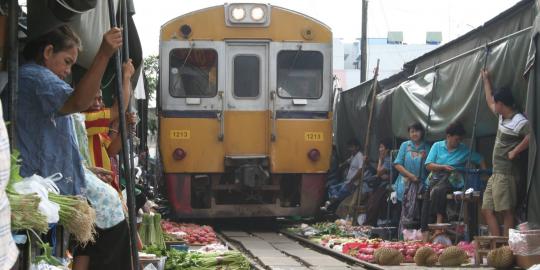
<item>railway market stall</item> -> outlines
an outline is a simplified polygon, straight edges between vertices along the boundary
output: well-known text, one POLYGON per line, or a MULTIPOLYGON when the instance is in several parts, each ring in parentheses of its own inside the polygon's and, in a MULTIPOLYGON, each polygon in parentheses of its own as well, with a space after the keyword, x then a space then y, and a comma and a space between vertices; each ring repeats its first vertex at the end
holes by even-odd
MULTIPOLYGON (((531 136, 528 154, 521 155, 519 177, 524 180, 517 182, 518 211, 516 224, 528 224, 533 226, 523 231, 525 235, 534 234, 534 229, 540 222, 540 209, 538 169, 539 165, 537 155, 539 148, 537 141, 539 112, 537 109, 539 72, 538 63, 539 4, 532 0, 523 0, 478 28, 424 55, 405 64, 401 72, 385 80, 373 82, 369 81, 339 94, 336 103, 335 124, 335 143, 341 160, 345 160, 346 144, 352 138, 356 138, 363 142, 366 136, 372 136, 374 141, 388 139, 394 142, 395 149, 408 137, 407 125, 417 121, 426 128, 426 139, 431 143, 445 138, 445 128, 451 123, 457 120, 463 123, 466 131, 465 144, 485 157, 489 168, 491 164, 491 156, 497 129, 497 119, 486 105, 483 94, 483 83, 479 71, 485 67, 492 75, 494 87, 507 87, 511 89, 519 111, 524 112, 530 122, 531 136), (375 124, 371 133, 366 135, 370 102, 375 98, 374 120, 375 124), (377 94, 373 97, 370 91, 373 84, 377 85, 377 94)), ((484 237, 483 222, 477 206, 466 218, 462 209, 466 202, 458 202, 459 211, 453 222, 464 222, 467 218, 474 223, 468 225, 468 240, 472 242, 477 237, 484 237)), ((523 253, 511 244, 512 238, 505 244, 510 244, 513 253, 538 259, 538 253, 523 253)), ((376 157, 378 144, 365 145, 367 156, 376 157)), ((482 199, 484 188, 480 185, 473 190, 482 199)), ((497 246, 491 244, 489 250, 494 250, 497 246)), ((530 266, 530 264, 517 263, 522 266, 530 266)), ((459 242, 453 240, 455 246, 459 242)))

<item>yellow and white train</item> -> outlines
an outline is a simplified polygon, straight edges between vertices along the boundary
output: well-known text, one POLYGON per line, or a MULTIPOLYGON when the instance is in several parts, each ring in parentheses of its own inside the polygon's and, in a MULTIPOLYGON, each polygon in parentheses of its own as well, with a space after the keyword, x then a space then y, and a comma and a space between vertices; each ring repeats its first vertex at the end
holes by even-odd
POLYGON ((162 26, 160 36, 160 83, 158 97, 159 131, 159 148, 169 201, 176 216, 180 218, 302 216, 314 215, 324 196, 326 176, 330 161, 332 137, 332 33, 327 26, 305 15, 279 7, 263 4, 248 4, 234 3, 200 10, 175 18, 162 26))

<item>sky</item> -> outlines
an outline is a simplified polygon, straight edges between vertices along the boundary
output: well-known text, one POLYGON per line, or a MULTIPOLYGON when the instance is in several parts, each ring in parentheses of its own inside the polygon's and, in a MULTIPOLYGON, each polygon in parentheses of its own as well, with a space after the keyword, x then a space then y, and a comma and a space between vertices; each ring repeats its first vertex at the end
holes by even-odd
MULTIPOLYGON (((368 38, 385 38, 388 31, 402 31, 404 36, 404 42, 410 44, 425 44, 425 33, 429 31, 441 31, 443 35, 443 44, 475 28, 519 2, 518 0, 378 0, 370 0, 368 4, 368 38)), ((345 42, 350 41, 361 36, 361 0, 255 0, 241 1, 233 0, 228 3, 243 2, 266 3, 294 10, 310 16, 326 24, 332 29, 334 38, 343 38, 345 42)), ((159 35, 160 26, 171 19, 189 12, 216 5, 223 5, 226 1, 208 0, 134 0, 136 12, 134 18, 142 44, 144 56, 158 55, 159 35)))

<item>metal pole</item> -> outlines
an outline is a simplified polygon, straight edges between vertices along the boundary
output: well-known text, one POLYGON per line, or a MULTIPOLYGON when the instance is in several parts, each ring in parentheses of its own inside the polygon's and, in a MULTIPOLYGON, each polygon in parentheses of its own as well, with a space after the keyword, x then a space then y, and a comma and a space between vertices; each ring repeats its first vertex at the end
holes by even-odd
MULTIPOLYGON (((123 0, 120 2, 121 6, 121 16, 123 28, 123 52, 122 56, 123 58, 123 62, 126 63, 130 57, 129 50, 129 36, 128 34, 129 30, 128 21, 127 4, 127 0, 123 0)), ((129 156, 130 166, 130 172, 131 174, 130 179, 134 179, 134 170, 135 166, 134 161, 134 152, 135 150, 133 146, 133 135, 131 131, 131 126, 130 124, 128 131, 129 156)), ((128 107, 130 112, 132 107, 131 98, 130 98, 128 107)))
POLYGON ((16 109, 18 86, 19 71, 18 68, 19 63, 18 42, 18 1, 16 0, 9 1, 8 19, 8 46, 9 50, 8 67, 8 85, 9 95, 8 105, 10 121, 9 129, 9 133, 11 141, 10 145, 12 150, 15 148, 16 142, 15 129, 16 109))
POLYGON ((360 68, 361 78, 360 82, 362 83, 362 82, 366 81, 367 67, 367 23, 368 1, 366 0, 362 0, 362 22, 361 51, 360 68))
MULTIPOLYGON (((435 93, 436 88, 438 80, 438 68, 435 68, 434 79, 431 91, 431 96, 429 108, 427 118, 426 126, 425 130, 424 139, 428 140, 427 139, 429 133, 429 129, 431 124, 431 113, 434 99, 435 93)), ((423 172, 423 170, 420 171, 423 172)))
MULTIPOLYGON (((474 118, 470 144, 469 145, 469 153, 466 164, 465 169, 465 173, 464 182, 462 190, 462 198, 460 201, 460 208, 458 216, 458 224, 461 219, 463 214, 463 206, 465 194, 466 185, 468 178, 469 174, 469 170, 471 167, 471 158, 476 135, 477 123, 479 111, 479 107, 482 94, 484 90, 484 85, 482 77, 480 80, 480 89, 478 90, 476 107, 475 110, 475 114, 474 118)), ((484 48, 485 48, 485 56, 483 64, 483 69, 486 69, 489 53, 489 48, 487 43, 484 48)), ((458 234, 456 234, 456 242, 458 237, 458 234)))
MULTIPOLYGON (((128 150, 127 133, 125 119, 124 103, 122 93, 122 69, 120 56, 120 52, 118 50, 114 56, 116 72, 116 93, 119 111, 119 126, 122 145, 121 153, 123 160, 123 168, 124 176, 126 179, 127 199, 128 209, 128 220, 130 236, 131 249, 132 269, 139 270, 139 263, 136 233, 136 220, 134 190, 134 183, 132 177, 131 169, 129 161, 128 150)), ((114 10, 113 0, 108 0, 110 24, 112 28, 117 26, 116 21, 116 16, 114 10)), ((122 0, 122 5, 123 13, 125 10, 125 0, 122 0)), ((125 38, 123 41, 124 44, 129 41, 125 38)), ((123 32, 127 32, 125 28, 123 32)))
MULTIPOLYGON (((364 152, 366 156, 369 156, 370 135, 372 127, 373 114, 376 102, 377 86, 377 81, 379 66, 379 60, 378 58, 376 68, 371 89, 371 93, 372 97, 370 110, 368 120, 368 124, 367 129, 364 146, 364 152)), ((353 223, 356 224, 358 223, 357 219, 359 207, 361 202, 361 197, 363 182, 363 175, 365 170, 366 164, 364 164, 360 170, 358 185, 354 194, 351 205, 349 207, 349 213, 353 213, 352 217, 353 219, 353 223)), ((366 162, 370 162, 367 159, 366 162)))

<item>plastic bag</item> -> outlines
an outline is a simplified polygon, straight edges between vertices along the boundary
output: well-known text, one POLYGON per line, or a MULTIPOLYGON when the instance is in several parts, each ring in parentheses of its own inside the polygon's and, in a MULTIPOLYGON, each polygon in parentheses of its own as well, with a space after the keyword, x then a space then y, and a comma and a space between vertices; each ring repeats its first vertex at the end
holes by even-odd
POLYGON ((67 269, 63 267, 59 267, 51 265, 50 265, 43 261, 40 261, 42 262, 32 264, 30 267, 30 270, 62 270, 67 269))
POLYGON ((414 241, 418 240, 421 241, 422 239, 422 234, 421 230, 411 229, 405 229, 401 232, 403 233, 403 237, 405 241, 414 241))
POLYGON ((62 178, 62 174, 55 174, 47 178, 42 177, 34 174, 13 185, 15 191, 20 194, 35 194, 40 198, 40 202, 38 208, 39 212, 47 217, 47 223, 57 223, 59 220, 59 214, 60 206, 57 204, 48 200, 48 192, 54 192, 58 194, 58 188, 54 182, 56 178, 58 180, 62 178))
POLYGON ((540 255, 540 230, 521 230, 509 229, 509 240, 508 242, 510 247, 515 255, 526 256, 540 255))

